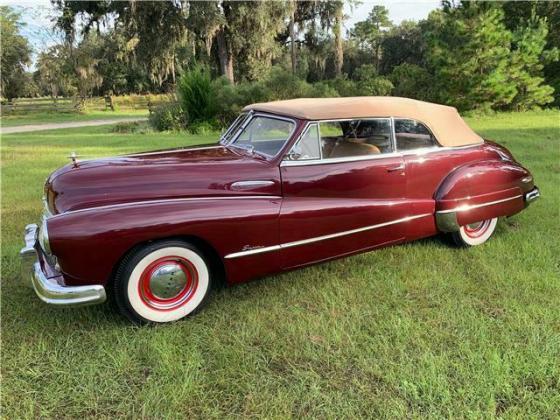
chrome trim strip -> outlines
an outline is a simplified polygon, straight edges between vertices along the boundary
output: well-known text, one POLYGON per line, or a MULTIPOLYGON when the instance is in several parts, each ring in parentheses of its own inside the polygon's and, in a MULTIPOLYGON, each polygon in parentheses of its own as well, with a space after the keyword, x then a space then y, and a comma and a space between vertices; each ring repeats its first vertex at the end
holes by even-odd
POLYGON ((248 180, 244 181, 239 181, 235 182, 230 185, 230 189, 234 190, 239 191, 256 188, 260 188, 274 185, 274 181, 268 180, 248 180))
POLYGON ((432 215, 431 212, 419 215, 411 216, 391 221, 350 230, 297 241, 290 242, 272 246, 257 248, 245 251, 238 252, 226 255, 224 259, 229 259, 251 255, 268 252, 279 250, 284 248, 288 248, 335 238, 354 234, 387 226, 395 224, 402 223, 432 215))
POLYGON ((183 198, 171 199, 159 199, 143 201, 137 201, 99 206, 67 211, 65 212, 52 215, 53 218, 65 215, 72 214, 94 210, 104 210, 114 208, 127 207, 137 205, 167 203, 187 202, 192 201, 217 200, 228 200, 251 199, 266 199, 277 200, 282 198, 281 196, 271 195, 244 195, 242 196, 234 196, 200 197, 183 198))
POLYGON ((443 210, 437 211, 436 214, 443 214, 457 212, 468 211, 474 209, 492 205, 497 204, 508 201, 523 197, 523 195, 518 195, 516 196, 507 198, 490 202, 480 204, 472 205, 464 205, 454 208, 455 209, 443 210))
POLYGON ((332 158, 328 158, 320 160, 312 160, 290 161, 282 161, 280 166, 284 167, 295 166, 302 166, 321 165, 337 163, 343 163, 359 161, 363 161, 374 160, 392 157, 401 157, 400 153, 391 152, 389 153, 370 155, 348 157, 332 158))
POLYGON ((224 257, 226 259, 231 259, 246 256, 274 251, 279 250, 281 249, 281 245, 273 245, 275 246, 262 247, 251 249, 246 251, 242 251, 234 253, 229 254, 224 257))

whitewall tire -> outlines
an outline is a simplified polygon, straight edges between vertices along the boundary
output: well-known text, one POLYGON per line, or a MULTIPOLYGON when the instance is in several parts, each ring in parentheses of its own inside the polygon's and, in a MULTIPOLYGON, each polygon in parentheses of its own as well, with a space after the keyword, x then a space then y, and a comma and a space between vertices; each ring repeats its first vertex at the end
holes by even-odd
POLYGON ((175 321, 185 317, 200 308, 207 298, 211 288, 211 273, 202 253, 190 244, 181 241, 171 240, 148 245, 126 257, 121 264, 115 278, 115 300, 122 313, 135 323, 162 323, 175 321))
POLYGON ((452 237, 455 243, 460 246, 475 246, 483 244, 491 237, 495 230, 497 224, 498 218, 493 218, 463 226, 461 226, 459 231, 452 233, 452 237))

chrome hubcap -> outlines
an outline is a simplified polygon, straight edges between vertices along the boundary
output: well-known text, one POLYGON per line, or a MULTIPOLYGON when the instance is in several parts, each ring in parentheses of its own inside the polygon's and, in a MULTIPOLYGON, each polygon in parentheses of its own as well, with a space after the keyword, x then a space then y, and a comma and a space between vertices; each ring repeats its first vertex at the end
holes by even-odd
POLYGON ((175 297, 181 293, 187 284, 187 278, 180 264, 170 262, 159 267, 153 272, 149 280, 149 286, 151 291, 154 296, 160 299, 170 299, 175 297))

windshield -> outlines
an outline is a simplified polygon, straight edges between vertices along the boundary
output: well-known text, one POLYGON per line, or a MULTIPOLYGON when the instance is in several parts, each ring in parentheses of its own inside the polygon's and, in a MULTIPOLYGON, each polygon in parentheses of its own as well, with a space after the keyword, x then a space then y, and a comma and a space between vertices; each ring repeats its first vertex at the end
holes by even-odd
POLYGON ((288 140, 295 126, 294 121, 259 115, 255 116, 243 127, 244 122, 241 124, 242 128, 239 134, 231 144, 234 146, 243 148, 253 152, 257 152, 269 156, 275 156, 282 148, 288 140))

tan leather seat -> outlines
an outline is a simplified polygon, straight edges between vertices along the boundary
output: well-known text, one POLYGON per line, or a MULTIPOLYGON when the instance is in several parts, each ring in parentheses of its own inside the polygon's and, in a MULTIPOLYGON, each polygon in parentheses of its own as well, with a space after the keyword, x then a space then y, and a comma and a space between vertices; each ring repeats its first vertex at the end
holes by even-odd
POLYGON ((348 157, 369 155, 381 153, 379 148, 375 146, 370 144, 357 142, 346 139, 347 140, 338 141, 334 146, 329 156, 330 158, 341 157, 348 157))

